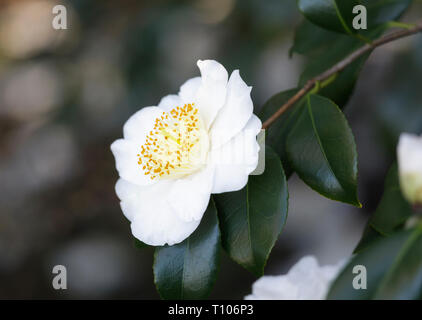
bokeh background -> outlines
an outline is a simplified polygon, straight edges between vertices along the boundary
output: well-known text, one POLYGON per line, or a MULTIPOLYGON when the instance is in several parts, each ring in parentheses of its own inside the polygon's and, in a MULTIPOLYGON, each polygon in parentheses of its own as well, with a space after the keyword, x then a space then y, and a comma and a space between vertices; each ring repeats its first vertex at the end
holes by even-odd
MULTIPOLYGON (((113 188, 118 177, 109 145, 122 135, 122 126, 129 116, 143 106, 156 105, 162 96, 175 92, 186 79, 197 75, 196 59, 217 59, 230 70, 239 69, 244 80, 253 87, 252 95, 257 111, 272 94, 295 86, 305 61, 300 56, 288 57, 295 27, 302 21, 294 0, 198 0, 194 1, 136 0, 110 1, 2 0, 0 4, 0 298, 138 298, 157 299, 152 276, 152 250, 135 248, 128 223, 121 212, 113 188), (56 291, 51 287, 53 265, 65 264, 68 274, 68 290, 56 291), (68 30, 54 30, 51 26, 52 6, 64 4, 68 12, 68 30)), ((350 255, 360 236, 367 218, 376 206, 382 192, 384 176, 395 155, 395 146, 399 132, 422 132, 422 36, 416 36, 386 46, 374 53, 364 68, 355 93, 346 109, 346 115, 354 132, 359 152, 359 193, 363 208, 359 209, 322 198, 293 176, 290 180, 290 209, 287 224, 269 260, 265 273, 276 275, 284 272, 304 254, 315 254, 322 264, 334 263, 350 255)), ((254 278, 223 255, 221 267, 212 298, 241 298, 250 292, 254 278)), ((422 16, 421 1, 417 0, 403 20, 415 21, 422 16)))

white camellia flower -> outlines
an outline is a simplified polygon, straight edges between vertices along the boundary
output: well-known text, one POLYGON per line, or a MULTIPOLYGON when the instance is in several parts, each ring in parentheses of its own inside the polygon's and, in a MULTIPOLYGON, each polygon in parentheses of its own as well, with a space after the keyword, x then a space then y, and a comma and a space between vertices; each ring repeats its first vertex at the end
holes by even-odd
POLYGON ((254 283, 252 287, 252 293, 244 298, 247 300, 320 300, 325 299, 331 284, 344 264, 344 260, 336 265, 326 266, 319 266, 315 257, 311 256, 305 256, 295 265, 294 265, 286 275, 274 276, 263 276, 254 283))
POLYGON ((399 175, 400 185, 404 196, 411 204, 422 205, 422 136, 413 135, 411 134, 403 133, 400 137, 397 149, 398 162, 399 168, 399 175))
POLYGON ((191 78, 182 85, 178 94, 165 96, 157 106, 145 107, 130 117, 123 127, 123 139, 119 139, 111 145, 120 177, 116 185, 116 192, 121 202, 122 211, 130 221, 133 235, 144 243, 155 246, 172 245, 183 241, 197 228, 208 205, 211 194, 241 190, 246 184, 250 173, 257 167, 259 146, 256 137, 262 126, 261 122, 253 113, 253 105, 250 95, 251 90, 241 78, 238 71, 233 71, 229 79, 226 69, 218 62, 211 60, 197 62, 202 77, 191 78))

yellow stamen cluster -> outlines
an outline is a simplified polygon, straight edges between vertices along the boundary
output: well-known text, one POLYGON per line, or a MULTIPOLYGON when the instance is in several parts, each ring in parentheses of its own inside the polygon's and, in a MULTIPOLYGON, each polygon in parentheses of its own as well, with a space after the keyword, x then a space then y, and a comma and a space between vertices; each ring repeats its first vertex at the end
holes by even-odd
POLYGON ((192 155, 196 156, 200 151, 198 147, 203 129, 203 125, 198 113, 198 109, 193 104, 186 104, 182 107, 177 106, 168 112, 163 112, 161 116, 155 120, 154 128, 149 133, 146 138, 146 142, 141 147, 141 151, 138 155, 138 163, 146 175, 153 179, 160 178, 179 177, 189 173, 196 169, 198 163, 192 160, 192 155))

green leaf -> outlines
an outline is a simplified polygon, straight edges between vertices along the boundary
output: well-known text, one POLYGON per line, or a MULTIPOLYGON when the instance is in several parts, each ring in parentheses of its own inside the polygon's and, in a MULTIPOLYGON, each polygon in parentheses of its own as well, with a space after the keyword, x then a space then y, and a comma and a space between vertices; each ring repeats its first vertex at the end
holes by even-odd
MULTIPOLYGON (((315 39, 310 42, 318 42, 314 49, 305 53, 309 57, 309 61, 306 65, 300 77, 298 86, 302 87, 311 79, 324 72, 356 50, 361 47, 364 43, 356 38, 341 34, 337 34, 327 31, 309 23, 303 22, 303 27, 299 27, 298 31, 303 33, 301 37, 296 36, 293 48, 291 50, 294 52, 302 52, 307 46, 308 39, 315 39)), ((369 52, 355 61, 338 74, 334 82, 319 91, 319 94, 328 97, 340 106, 344 106, 349 99, 354 88, 361 69, 369 56, 369 52)), ((374 30, 367 36, 372 39, 380 35, 383 30, 374 30)))
POLYGON ((306 19, 304 19, 301 23, 296 29, 293 44, 290 50, 290 56, 294 53, 310 56, 320 53, 325 53, 327 48, 332 46, 333 42, 335 42, 340 38, 345 36, 319 27, 313 24, 306 19))
MULTIPOLYGON (((276 151, 280 158, 287 178, 292 174, 292 169, 288 161, 286 150, 286 143, 287 137, 299 117, 304 104, 303 102, 302 102, 289 109, 270 127, 266 131, 266 142, 276 151)), ((280 107, 298 92, 298 89, 292 89, 290 90, 281 92, 273 96, 265 103, 260 112, 259 116, 264 121, 274 114, 280 107)))
POLYGON ((412 209, 409 203, 405 199, 402 194, 399 183, 398 170, 397 164, 394 164, 391 169, 390 169, 386 179, 383 196, 377 209, 369 220, 369 225, 383 235, 388 235, 395 231, 399 226, 403 225, 408 218, 412 215, 412 209))
MULTIPOLYGON (((350 36, 330 31, 310 22, 308 19, 304 19, 301 24, 297 27, 295 32, 294 43, 290 51, 304 55, 311 56, 317 52, 324 55, 332 51, 342 50, 344 47, 348 47, 346 42, 339 46, 337 41, 343 41, 346 39, 359 45, 363 45, 362 39, 352 38, 350 36)), ((411 0, 361 0, 362 4, 367 8, 368 15, 367 19, 368 25, 368 30, 359 30, 367 39, 374 39, 387 29, 386 22, 395 21, 404 13, 411 3, 411 0)), ((348 54, 351 50, 346 50, 348 54)))
POLYGON ((152 247, 136 238, 133 238, 133 242, 135 247, 139 249, 142 249, 150 247, 152 247))
POLYGON ((367 9, 368 14, 367 18, 368 24, 368 29, 373 27, 384 23, 389 21, 393 21, 399 18, 406 10, 412 2, 412 0, 361 0, 361 2, 367 9))
POLYGON ((365 6, 367 10, 367 25, 368 29, 378 26, 387 22, 396 20, 402 15, 412 2, 411 0, 323 0, 298 0, 298 7, 305 17, 314 24, 331 31, 349 34, 353 34, 358 31, 364 34, 366 30, 355 30, 353 27, 353 19, 357 14, 352 13, 354 6, 361 4, 365 6))
POLYGON ((369 219, 361 240, 354 252, 359 252, 369 244, 379 238, 391 234, 399 228, 404 225, 405 221, 412 215, 412 209, 409 203, 404 198, 400 189, 397 164, 394 164, 389 171, 385 182, 384 193, 378 206, 375 212, 369 219))
POLYGON ((372 243, 377 240, 384 237, 384 236, 374 229, 368 224, 367 224, 364 230, 361 238, 353 253, 357 253, 363 250, 372 243))
MULTIPOLYGON (((378 38, 387 28, 386 22, 398 19, 412 2, 408 0, 367 0, 363 2, 367 6, 368 12, 368 30, 359 30, 359 36, 353 36, 332 32, 306 20, 297 28, 293 46, 290 53, 296 52, 307 56, 311 59, 300 76, 299 87, 302 87, 307 81, 328 69, 365 44, 361 37, 372 40, 378 38)), ((341 107, 344 107, 352 93, 360 71, 370 54, 370 52, 357 60, 346 68, 337 76, 336 80, 320 91, 319 94, 328 97, 341 107)), ((310 0, 308 5, 318 6, 321 1, 310 0)), ((346 4, 351 1, 340 0, 346 4)))
MULTIPOLYGON (((306 65, 300 77, 298 86, 302 87, 310 80, 333 66, 361 47, 364 43, 358 39, 344 35, 338 34, 335 40, 331 40, 331 45, 311 56, 309 61, 306 65)), ((366 61, 371 53, 367 53, 359 58, 349 65, 337 75, 335 81, 319 91, 319 94, 329 98, 342 107, 347 103, 353 91, 361 70, 366 61)), ((365 36, 370 39, 375 39, 381 35, 385 28, 379 27, 368 32, 365 36)), ((319 27, 315 27, 309 30, 309 38, 314 32, 319 27)))
POLYGON ((412 50, 407 50, 397 55, 391 62, 391 66, 388 71, 388 76, 383 81, 383 88, 379 93, 375 102, 374 122, 373 127, 378 129, 377 136, 380 137, 379 142, 386 150, 390 156, 396 155, 396 149, 400 134, 403 132, 418 134, 422 133, 422 110, 421 106, 422 96, 422 90, 420 90, 420 75, 422 72, 422 66, 420 58, 422 54, 421 38, 419 36, 417 43, 412 50), (405 73, 407 77, 399 77, 405 73))
POLYGON ((331 199, 360 206, 357 195, 357 156, 356 147, 352 133, 342 112, 333 102, 326 98, 316 95, 309 95, 306 102, 306 111, 302 112, 300 119, 287 138, 287 151, 291 166, 302 180, 319 193, 331 199))
POLYGON ((217 212, 213 200, 211 200, 199 226, 189 238, 178 244, 171 246, 156 247, 153 270, 154 269, 155 284, 160 295, 163 299, 199 299, 207 297, 210 292, 215 281, 218 269, 220 248, 220 233, 218 223, 217 212))
POLYGON ((277 155, 270 147, 266 147, 265 171, 262 175, 250 176, 247 186, 240 191, 215 195, 216 202, 221 223, 222 243, 224 248, 232 259, 257 276, 263 275, 265 265, 271 251, 286 221, 288 206, 288 198, 287 183, 280 160, 277 155))
POLYGON ((344 33, 351 34, 355 32, 352 23, 354 17, 353 10, 354 6, 359 5, 358 0, 298 0, 298 7, 305 17, 313 23, 329 30, 344 33))
POLYGON ((398 232, 388 237, 380 239, 369 246, 364 250, 353 257, 334 282, 327 296, 328 299, 351 299, 355 300, 374 299, 418 299, 422 297, 422 228, 420 227, 409 230, 398 232), (353 288, 353 278, 357 275, 353 273, 353 268, 357 265, 361 265, 366 267, 367 273, 367 290, 357 290, 353 288))
MULTIPOLYGON (((353 37, 329 31, 312 24, 305 19, 297 29, 293 47, 291 49, 291 53, 295 52, 306 55, 309 59, 300 77, 298 86, 302 87, 310 80, 328 69, 362 46, 363 42, 353 37)), ((354 88, 361 69, 369 55, 368 54, 361 57, 354 62, 337 75, 336 80, 320 90, 319 94, 329 98, 342 107, 346 104, 354 88)), ((375 32, 372 37, 380 34, 375 32)))
POLYGON ((380 283, 375 295, 375 299, 403 300, 418 299, 422 299, 422 228, 420 227, 413 231, 397 256, 393 264, 380 283))
MULTIPOLYGON (((331 67, 359 48, 363 44, 358 40, 341 35, 335 43, 335 48, 331 47, 327 48, 324 53, 313 57, 302 72, 299 82, 299 87, 303 87, 308 81, 331 67)), ((345 68, 342 72, 338 74, 334 82, 326 87, 319 91, 319 94, 328 97, 340 106, 344 106, 350 98, 361 70, 369 55, 369 53, 359 58, 345 68)))

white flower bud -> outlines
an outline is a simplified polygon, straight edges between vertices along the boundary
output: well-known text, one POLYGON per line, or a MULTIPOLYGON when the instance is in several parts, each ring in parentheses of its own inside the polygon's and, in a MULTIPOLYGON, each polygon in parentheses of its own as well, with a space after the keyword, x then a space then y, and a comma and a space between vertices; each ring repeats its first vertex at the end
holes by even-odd
POLYGON ((409 202, 415 205, 422 205, 422 136, 403 133, 400 137, 397 149, 399 172, 399 177, 401 189, 404 196, 409 202))

